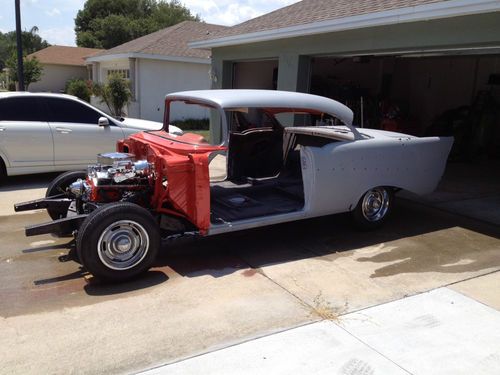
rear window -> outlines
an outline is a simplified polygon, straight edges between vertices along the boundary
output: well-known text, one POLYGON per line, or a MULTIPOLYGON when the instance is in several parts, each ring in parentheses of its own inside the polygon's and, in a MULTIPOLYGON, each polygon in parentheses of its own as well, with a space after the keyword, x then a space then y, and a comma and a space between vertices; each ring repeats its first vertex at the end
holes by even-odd
POLYGON ((100 113, 85 105, 76 101, 58 98, 44 98, 47 104, 49 112, 49 121, 54 122, 58 122, 77 123, 97 125, 98 123, 98 119, 102 116, 100 113))
POLYGON ((40 110, 39 99, 35 97, 13 97, 11 98, 6 98, 0 99, 0 121, 48 121, 43 115, 43 111, 40 110))
POLYGON ((291 111, 292 112, 284 112, 276 113, 275 116, 276 120, 285 127, 292 126, 331 126, 342 125, 342 121, 333 116, 329 114, 323 113, 304 113, 306 112, 299 113, 291 111))
POLYGON ((244 131, 250 129, 258 128, 273 127, 280 124, 274 119, 273 115, 266 112, 261 108, 237 108, 233 109, 228 109, 230 125, 230 130, 238 132, 244 131))

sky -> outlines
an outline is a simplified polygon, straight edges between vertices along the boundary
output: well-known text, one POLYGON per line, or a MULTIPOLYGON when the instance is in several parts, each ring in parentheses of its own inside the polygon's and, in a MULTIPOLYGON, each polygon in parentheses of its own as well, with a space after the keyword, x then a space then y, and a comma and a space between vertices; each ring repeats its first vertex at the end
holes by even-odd
MULTIPOLYGON (((21 0, 21 26, 23 30, 30 30, 33 26, 37 26, 39 30, 39 35, 51 44, 75 46, 74 19, 78 11, 83 8, 85 0, 21 0)), ((198 14, 205 22, 231 26, 293 3, 299 0, 242 0, 238 1, 230 0, 180 0, 194 14, 198 14)), ((0 31, 5 32, 15 30, 15 0, 0 0, 0 31)))

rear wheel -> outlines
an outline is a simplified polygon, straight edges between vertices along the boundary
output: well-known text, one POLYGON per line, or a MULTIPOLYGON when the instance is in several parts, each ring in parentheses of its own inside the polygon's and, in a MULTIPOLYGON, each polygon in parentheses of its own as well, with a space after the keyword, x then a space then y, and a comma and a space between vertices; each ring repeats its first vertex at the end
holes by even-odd
POLYGON ((394 194, 393 189, 386 187, 375 187, 366 192, 361 198, 352 214, 355 223, 360 229, 367 230, 378 228, 386 221, 392 210, 394 202, 394 194))
MULTIPOLYGON (((48 185, 45 197, 60 196, 65 196, 69 198, 74 198, 71 194, 67 192, 67 188, 74 182, 75 182, 79 179, 85 179, 87 175, 85 171, 71 171, 60 174, 48 185)), ((47 211, 50 217, 54 220, 67 217, 68 210, 63 210, 52 208, 48 208, 47 211)))
POLYGON ((135 204, 124 202, 118 202, 105 205, 92 212, 85 220, 78 232, 76 243, 78 257, 85 268, 96 277, 104 281, 121 281, 129 279, 147 271, 151 266, 157 255, 160 245, 160 238, 159 225, 150 213, 145 209, 135 204))

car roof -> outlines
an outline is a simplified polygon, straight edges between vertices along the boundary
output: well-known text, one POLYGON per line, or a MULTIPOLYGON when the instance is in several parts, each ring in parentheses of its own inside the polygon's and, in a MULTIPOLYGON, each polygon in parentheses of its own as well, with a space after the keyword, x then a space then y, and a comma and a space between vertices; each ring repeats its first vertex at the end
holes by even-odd
POLYGON ((0 99, 4 98, 17 97, 21 96, 26 97, 26 96, 49 97, 56 97, 69 99, 78 100, 78 98, 74 96, 66 94, 52 93, 40 92, 36 92, 14 91, 8 91, 6 92, 0 92, 0 99))
POLYGON ((166 95, 166 100, 194 100, 228 109, 229 108, 248 107, 281 108, 310 109, 316 111, 333 115, 341 120, 348 125, 352 125, 353 115, 353 111, 343 104, 331 99, 315 95, 288 91, 266 90, 231 89, 224 89, 220 90, 202 90, 178 92, 166 95))

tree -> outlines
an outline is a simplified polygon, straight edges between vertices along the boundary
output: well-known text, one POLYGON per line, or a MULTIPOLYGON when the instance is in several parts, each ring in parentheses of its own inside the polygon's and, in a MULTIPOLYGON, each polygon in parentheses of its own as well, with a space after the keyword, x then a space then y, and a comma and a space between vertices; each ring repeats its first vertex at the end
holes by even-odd
POLYGON ((79 47, 102 48, 108 49, 139 37, 170 26, 185 20, 201 21, 197 15, 193 16, 189 10, 177 0, 86 0, 83 9, 78 11, 75 21, 76 42, 79 47))
MULTIPOLYGON (((104 19, 99 18, 91 21, 90 25, 95 32, 93 33, 87 32, 83 34, 87 37, 93 37, 96 42, 102 47, 99 48, 111 48, 112 46, 124 43, 130 40, 131 32, 130 27, 130 23, 127 17, 120 15, 116 15, 112 14, 104 19)), ((82 40, 77 37, 77 43, 82 40)))
POLYGON ((0 71, 5 67, 5 63, 11 53, 11 47, 9 41, 6 36, 6 35, 0 32, 0 71))
POLYGON ((113 116, 122 117, 123 107, 131 101, 132 95, 129 86, 128 81, 118 74, 110 74, 108 78, 108 82, 104 84, 94 83, 93 91, 95 95, 99 97, 103 103, 105 103, 113 116))
MULTIPOLYGON (((27 55, 33 53, 37 51, 45 48, 49 46, 49 43, 41 38, 38 34, 39 30, 37 26, 33 26, 29 31, 23 31, 21 34, 22 43, 23 47, 23 52, 27 55)), ((15 40, 15 32, 13 31, 8 34, 12 34, 12 39, 15 40)))
MULTIPOLYGON (((23 49, 23 53, 27 55, 37 51, 45 48, 49 46, 49 43, 41 38, 38 34, 38 26, 34 26, 28 31, 23 31, 21 35, 23 49)), ((5 67, 6 62, 9 58, 16 50, 16 31, 12 31, 4 34, 0 32, 0 70, 5 67)))
MULTIPOLYGON (((36 57, 30 58, 24 57, 23 62, 23 68, 24 76, 25 90, 28 91, 29 85, 36 82, 40 81, 43 73, 43 68, 41 64, 36 57)), ((6 65, 9 69, 10 76, 13 81, 18 82, 17 67, 17 56, 14 52, 8 60, 7 59, 6 65)))

